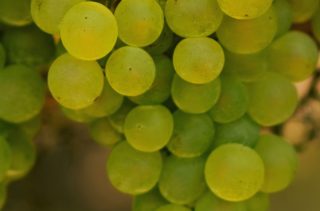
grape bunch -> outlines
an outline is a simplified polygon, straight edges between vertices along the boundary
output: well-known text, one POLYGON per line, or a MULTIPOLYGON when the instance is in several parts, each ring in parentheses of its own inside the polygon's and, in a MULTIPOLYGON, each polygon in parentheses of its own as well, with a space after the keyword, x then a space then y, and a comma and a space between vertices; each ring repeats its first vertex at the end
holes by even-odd
POLYGON ((36 152, 33 140, 41 125, 41 114, 47 102, 54 98, 64 115, 70 119, 87 125, 93 140, 102 146, 113 148, 106 162, 106 175, 116 189, 134 197, 132 211, 266 211, 269 207, 269 194, 281 191, 288 187, 294 178, 298 163, 295 149, 283 137, 265 131, 284 122, 293 115, 299 103, 298 94, 294 83, 308 79, 315 71, 319 53, 316 40, 320 42, 320 0, 197 0, 109 0, 105 1, 65 0, 0 0, 0 120, 0 207, 4 205, 7 185, 27 174, 35 162, 36 152), (307 22, 311 23, 312 37, 294 26, 307 22))

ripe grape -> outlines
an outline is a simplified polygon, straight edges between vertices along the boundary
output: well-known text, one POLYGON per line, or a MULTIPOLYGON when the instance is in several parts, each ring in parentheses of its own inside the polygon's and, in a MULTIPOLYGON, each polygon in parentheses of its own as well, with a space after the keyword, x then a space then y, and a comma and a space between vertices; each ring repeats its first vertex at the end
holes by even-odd
POLYGON ((296 153, 293 147, 288 143, 280 137, 273 135, 263 135, 260 139, 255 149, 262 159, 264 163, 265 167, 265 179, 261 189, 263 192, 270 193, 277 192, 282 190, 286 188, 292 181, 294 177, 295 173, 297 169, 297 162, 298 162, 296 153))
POLYGON ((173 60, 174 67, 178 75, 183 79, 191 83, 198 84, 203 84, 208 83, 212 81, 218 77, 222 70, 224 63, 224 54, 223 50, 219 44, 214 39, 203 37, 205 38, 188 38, 181 41, 176 47, 174 51, 173 60))
POLYGON ((160 207, 167 204, 168 203, 162 196, 157 188, 154 188, 154 189, 147 193, 135 196, 133 202, 132 211, 148 211, 155 210, 160 207))
POLYGON ((174 204, 167 204, 169 205, 162 206, 159 208, 154 211, 190 211, 192 210, 186 207, 174 204))
POLYGON ((132 46, 140 47, 144 47, 149 45, 156 41, 159 37, 162 31, 164 24, 164 18, 162 10, 160 6, 156 0, 122 0, 117 7, 115 11, 115 16, 118 24, 119 30, 119 38, 125 43, 132 46))
POLYGON ((302 23, 308 21, 315 13, 317 9, 319 4, 319 0, 302 0, 304 1, 298 0, 288 0, 291 5, 291 10, 292 8, 294 21, 296 23, 302 23))
POLYGON ((31 119, 40 113, 44 103, 45 97, 45 85, 43 81, 36 71, 25 66, 19 65, 11 65, 3 69, 0 73, 0 88, 1 92, 0 105, 0 118, 6 121, 14 123, 20 123, 31 119))
POLYGON ((224 18, 221 25, 217 31, 217 35, 220 42, 226 49, 234 53, 243 54, 251 54, 256 53, 262 50, 268 46, 272 41, 277 32, 277 17, 275 11, 272 6, 268 11, 261 16, 254 19, 244 20, 239 20, 226 16, 224 18))
POLYGON ((124 101, 121 107, 113 114, 108 117, 110 121, 110 123, 113 127, 114 128, 120 133, 124 133, 124 129, 125 119, 127 115, 135 106, 132 102, 128 100, 124 100, 124 101))
POLYGON ((174 131, 170 141, 167 147, 175 156, 188 158, 189 157, 196 157, 201 155, 208 150, 209 146, 211 146, 215 134, 215 130, 214 125, 210 117, 206 114, 189 114, 178 110, 173 114, 174 122, 174 131))
POLYGON ((105 68, 106 70, 106 76, 112 88, 119 93, 126 96, 135 96, 140 95, 144 93, 150 89, 155 79, 156 72, 156 68, 153 60, 151 56, 146 52, 142 49, 134 47, 127 46, 118 49, 112 53, 108 60, 105 68))
POLYGON ((218 5, 216 0, 204 0, 200 1, 188 0, 178 0, 180 1, 172 0, 167 0, 165 10, 165 14, 166 20, 169 26, 173 32, 180 36, 185 37, 204 37, 209 35, 215 32, 219 26, 223 18, 223 14, 218 5))
POLYGON ((63 17, 70 8, 75 5, 79 3, 85 1, 83 0, 31 0, 31 14, 34 21, 40 29, 48 33, 53 34, 59 33, 59 27, 63 17))
POLYGON ((13 0, 15 1, 9 0, 1 0, 0 3, 0 22, 2 22, 9 25, 16 26, 24 26, 29 24, 33 21, 32 20, 30 12, 30 1, 32 0, 13 0))
POLYGON ((264 181, 264 165, 262 160, 258 154, 251 148, 238 144, 226 144, 217 148, 210 154, 205 167, 205 175, 207 183, 212 192, 219 197, 225 200, 234 202, 241 201, 248 199, 259 191, 264 181))
POLYGON ((138 106, 131 110, 127 116, 125 120, 124 131, 126 138, 129 144, 134 148, 141 151, 146 152, 153 152, 159 150, 165 146, 169 141, 173 131, 173 118, 170 112, 166 107, 159 105, 148 105, 144 106, 138 106))
POLYGON ((93 121, 94 119, 95 118, 86 113, 81 110, 82 109, 78 110, 71 109, 61 106, 60 107, 60 108, 62 112, 65 116, 66 117, 71 120, 75 122, 84 123, 88 123, 93 121))
POLYGON ((269 210, 269 206, 270 202, 269 195, 265 193, 260 192, 248 200, 246 201, 247 207, 247 211, 267 211, 269 210))
POLYGON ((265 13, 270 7, 272 3, 272 0, 243 0, 239 1, 227 0, 218 0, 218 3, 223 12, 229 16, 236 19, 252 19, 257 18, 265 13))
POLYGON ((205 84, 195 84, 189 83, 181 79, 179 76, 175 75, 172 83, 171 92, 172 97, 174 102, 178 108, 185 112, 197 114, 198 113, 204 113, 214 106, 218 100, 220 93, 221 86, 220 83, 220 79, 218 78, 209 83, 205 84))
POLYGON ((63 44, 69 53, 76 58, 84 60, 96 60, 101 58, 108 54, 111 51, 115 44, 117 39, 118 31, 116 20, 111 11, 106 7, 98 3, 89 1, 85 1, 77 4, 67 11, 60 24, 60 33, 63 44))
POLYGON ((63 106, 72 109, 79 109, 84 108, 92 104, 95 100, 101 93, 103 88, 104 77, 101 69, 97 62, 91 61, 85 61, 74 58, 68 54, 64 54, 56 59, 51 66, 49 70, 48 77, 48 85, 51 92, 54 98, 63 106))
POLYGON ((312 24, 312 30, 314 35, 318 41, 319 43, 320 41, 320 5, 319 8, 313 17, 311 22, 312 24))
POLYGON ((289 31, 293 23, 293 14, 291 6, 288 1, 289 0, 275 0, 273 4, 277 16, 277 20, 278 26, 276 37, 282 36, 284 34, 289 31))
POLYGON ((159 179, 162 167, 162 160, 160 152, 145 153, 134 149, 125 141, 123 141, 115 146, 111 152, 107 162, 107 173, 112 185, 120 191, 126 193, 134 195, 145 193, 152 189, 155 186, 159 179))
POLYGON ((164 160, 164 164, 163 168, 159 182, 159 188, 161 193, 164 197, 166 199, 172 203, 179 204, 181 205, 191 203, 194 201, 205 191, 206 187, 204 176, 204 169, 205 159, 204 157, 188 158, 180 158, 173 156, 169 156, 164 160))

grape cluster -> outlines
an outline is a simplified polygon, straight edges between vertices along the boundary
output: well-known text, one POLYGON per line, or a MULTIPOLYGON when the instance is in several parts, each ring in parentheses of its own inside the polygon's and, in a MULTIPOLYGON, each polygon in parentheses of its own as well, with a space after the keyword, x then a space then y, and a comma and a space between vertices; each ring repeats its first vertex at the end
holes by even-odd
POLYGON ((268 194, 280 191, 288 187, 294 178, 298 160, 295 150, 286 140, 274 134, 260 132, 261 128, 279 125, 291 117, 299 103, 297 92, 294 83, 305 80, 313 74, 318 60, 318 50, 316 42, 306 33, 292 29, 292 25, 310 21, 314 37, 320 42, 320 0, 314 0, 123 0, 94 1, 76 0, 1 0, 0 8, 0 146, 0 208, 4 203, 6 185, 28 173, 35 161, 35 148, 32 140, 41 125, 40 114, 46 100, 46 81, 51 95, 59 105, 64 115, 74 121, 87 124, 93 140, 104 147, 113 147, 106 165, 106 172, 113 186, 120 191, 134 196, 133 211, 209 211, 213 210, 234 211, 267 211, 269 206, 268 194))

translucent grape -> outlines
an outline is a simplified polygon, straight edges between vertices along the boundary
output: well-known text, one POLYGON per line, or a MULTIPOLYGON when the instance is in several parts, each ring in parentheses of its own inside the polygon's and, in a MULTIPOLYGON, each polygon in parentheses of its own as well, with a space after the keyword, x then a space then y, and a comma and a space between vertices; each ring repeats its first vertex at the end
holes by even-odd
POLYGON ((171 61, 167 56, 161 55, 162 56, 157 56, 153 57, 155 63, 156 69, 156 74, 155 79, 150 89, 143 94, 138 96, 133 97, 129 97, 131 98, 129 99, 138 104, 160 104, 167 100, 169 98, 171 91, 171 85, 174 74, 174 70, 173 65, 171 61))
POLYGON ((265 179, 261 189, 263 192, 270 193, 277 192, 282 190, 286 188, 292 181, 295 175, 297 168, 298 159, 295 151, 293 147, 280 137, 273 135, 263 135, 260 139, 255 149, 262 159, 264 163, 265 167, 265 179))
POLYGON ((30 12, 30 1, 32 0, 13 0, 15 1, 9 0, 1 0, 0 3, 0 22, 2 22, 9 25, 16 26, 23 26, 31 23, 33 21, 32 20, 30 12))
POLYGON ((55 50, 54 46, 54 42, 52 37, 46 34, 33 25, 29 26, 16 28, 11 28, 5 31, 2 38, 4 46, 7 52, 7 57, 8 63, 15 64, 24 64, 30 66, 34 66, 45 65, 49 63, 53 59, 55 50))
POLYGON ((113 53, 108 60, 105 68, 107 78, 112 88, 119 93, 123 95, 130 96, 135 96, 140 95, 144 93, 150 89, 155 79, 156 72, 156 68, 154 62, 152 58, 148 53, 143 50, 139 48, 127 46, 120 48, 113 52, 113 53))
POLYGON ((247 211, 268 211, 269 209, 270 200, 268 194, 260 192, 248 200, 246 201, 247 207, 247 211))
POLYGON ((195 207, 195 211, 247 211, 246 203, 244 202, 231 202, 223 200, 214 195, 211 191, 208 191, 199 198, 196 203, 195 207))
POLYGON ((281 36, 287 32, 288 32, 292 25, 293 21, 293 14, 291 6, 288 1, 289 0, 275 0, 273 4, 277 16, 277 20, 278 26, 276 37, 277 37, 281 36))
POLYGON ((254 150, 240 144, 226 144, 219 147, 211 153, 206 163, 205 170, 205 175, 208 186, 214 194, 223 199, 229 201, 240 201, 248 199, 259 191, 264 181, 264 165, 262 160, 254 150))
POLYGON ((116 112, 121 106, 123 102, 124 97, 113 90, 109 84, 107 80, 105 80, 104 83, 104 87, 100 96, 97 98, 95 100, 91 105, 85 108, 79 111, 85 113, 89 116, 97 118, 108 116, 116 112))
POLYGON ((260 129, 259 125, 249 118, 250 117, 245 116, 235 121, 225 124, 218 124, 216 128, 216 133, 215 137, 214 142, 213 141, 215 147, 228 143, 237 143, 245 145, 249 147, 254 147, 258 141, 259 139, 259 135, 260 129))
POLYGON ((291 6, 293 13, 294 22, 297 23, 302 23, 308 21, 315 13, 317 9, 319 4, 319 0, 302 0, 304 1, 298 0, 288 0, 291 5, 291 6))
POLYGON ((178 110, 173 114, 174 120, 174 131, 170 141, 167 147, 173 154, 179 157, 195 157, 200 155, 207 151, 212 142, 214 138, 215 133, 215 129, 210 117, 206 114, 188 114, 178 110))
POLYGON ((85 1, 83 0, 31 0, 31 14, 34 21, 40 29, 46 32, 51 34, 55 34, 59 32, 59 26, 61 22, 63 17, 70 8, 78 3, 85 1))
POLYGON ((85 60, 95 60, 103 57, 111 51, 115 44, 117 39, 118 31, 116 20, 111 11, 106 7, 96 2, 86 1, 77 4, 70 9, 68 11, 63 18, 60 25, 60 33, 62 41, 65 47, 70 54, 77 58, 85 60))
POLYGON ((25 176, 31 170, 35 163, 36 159, 36 150, 34 145, 21 130, 14 130, 12 131, 11 131, 7 139, 7 143, 9 144, 11 153, 11 158, 12 158, 11 162, 10 167, 6 174, 6 179, 10 181, 19 179, 25 176))
POLYGON ((171 91, 172 97, 175 104, 183 111, 189 113, 204 113, 208 111, 211 107, 215 105, 218 100, 220 93, 220 79, 218 78, 211 82, 206 84, 194 84, 186 82, 176 75, 175 74, 173 81, 171 91))
POLYGON ((13 66, 8 66, 1 71, 0 72, 0 114, 0 118, 6 121, 14 123, 18 123, 26 121, 31 119, 39 114, 44 104, 45 96, 45 84, 41 78, 36 72, 36 71, 27 67, 20 65, 11 65, 13 66))
POLYGON ((159 179, 162 167, 162 160, 160 152, 147 153, 138 151, 134 149, 125 141, 115 146, 112 151, 108 159, 107 164, 107 173, 112 184, 116 188, 120 191, 128 194, 135 195, 145 193, 150 190, 155 186, 159 179))
POLYGON ((173 33, 166 24, 165 24, 162 32, 160 36, 155 42, 150 45, 145 47, 144 49, 149 53, 152 55, 160 55, 166 52, 171 46, 174 40, 174 36, 173 33))
POLYGON ((268 50, 270 70, 275 71, 287 77, 293 81, 301 81, 307 78, 312 75, 316 68, 318 57, 318 52, 316 43, 306 34, 302 32, 295 31, 291 31, 279 38, 270 46, 268 50))
POLYGON ((156 211, 190 211, 192 210, 186 207, 174 204, 169 204, 164 206, 163 206, 155 210, 156 211))
POLYGON ((239 1, 227 0, 217 0, 220 7, 224 13, 233 18, 238 19, 253 19, 257 18, 265 13, 270 7, 272 3, 272 0, 243 0, 239 1))
POLYGON ((59 103, 65 107, 72 109, 79 109, 84 108, 92 104, 95 100, 101 94, 103 87, 104 77, 101 69, 97 62, 91 61, 85 61, 74 58, 68 54, 64 54, 56 59, 51 66, 49 70, 48 77, 48 85, 51 92, 53 96, 59 103))
POLYGON ((155 210, 160 207, 167 204, 167 202, 162 196, 157 188, 156 188, 145 194, 135 196, 134 200, 133 201, 133 206, 132 211, 148 211, 155 210))
POLYGON ((156 0, 124 0, 120 2, 115 11, 115 17, 116 17, 119 29, 119 36, 122 41, 129 45, 140 47, 144 47, 156 41, 159 37, 162 31, 164 23, 164 18, 162 10, 160 6, 156 0))
POLYGON ((88 123, 94 120, 95 118, 84 112, 83 113, 81 109, 79 110, 70 109, 62 106, 60 106, 63 113, 67 118, 73 121, 81 123, 88 123))
POLYGON ((4 66, 6 62, 6 53, 4 48, 1 42, 0 43, 0 68, 1 70, 4 66))
POLYGON ((297 94, 295 87, 291 84, 289 80, 275 73, 268 73, 261 79, 253 83, 248 84, 249 96, 250 96, 249 109, 248 111, 250 115, 255 121, 261 125, 265 126, 269 126, 276 125, 284 121, 290 117, 293 113, 298 103, 297 94), (272 106, 269 104, 272 103, 272 106))
POLYGON ((272 6, 268 11, 258 18, 246 20, 239 20, 226 16, 223 21, 217 32, 217 35, 220 42, 226 49, 234 53, 245 54, 250 54, 258 52, 267 47, 272 41, 277 32, 277 19, 276 14, 272 6))
POLYGON ((247 90, 245 86, 239 81, 233 78, 229 77, 221 77, 221 93, 218 101, 212 108, 209 112, 210 115, 215 122, 222 123, 228 123, 234 121, 238 119, 244 115, 248 108, 249 98, 247 90))
POLYGON ((160 105, 149 106, 138 106, 129 112, 126 118, 124 128, 124 132, 128 142, 131 146, 138 150, 146 152, 153 152, 159 150, 165 146, 169 141, 173 131, 173 118, 169 110, 165 107, 160 105))
POLYGON ((312 30, 314 35, 319 42, 320 42, 320 6, 319 8, 313 17, 311 22, 312 26, 312 30))
MULTIPOLYGON (((6 173, 9 169, 11 164, 12 159, 12 155, 11 150, 9 145, 3 136, 1 134, 0 139, 0 180, 1 182, 5 179, 6 173)), ((0 208, 2 207, 1 204, 1 193, 0 196, 0 208)))
POLYGON ((161 175, 159 182, 159 187, 160 191, 164 198, 173 203, 181 205, 191 203, 199 197, 204 191, 206 187, 204 176, 204 167, 205 159, 204 157, 190 158, 179 158, 174 156, 166 157, 161 175))
POLYGON ((169 26, 173 32, 180 36, 185 37, 204 37, 209 35, 215 32, 221 23, 223 16, 223 14, 218 5, 216 0, 204 0, 200 1, 188 0, 178 0, 180 1, 172 0, 167 0, 165 10, 165 14, 166 20, 169 26))
POLYGON ((219 44, 214 39, 203 37, 205 38, 188 38, 181 41, 176 47, 174 51, 173 59, 173 63, 176 71, 179 76, 183 79, 191 83, 198 84, 203 84, 208 83, 212 81, 218 77, 222 70, 224 63, 224 54, 223 50, 219 44))
POLYGON ((109 119, 105 118, 101 118, 103 119, 99 119, 93 122, 89 125, 89 131, 91 136, 95 142, 103 146, 110 146, 114 145, 122 140, 123 140, 123 138, 121 134, 113 128, 111 124, 110 123, 109 119))
POLYGON ((120 133, 124 133, 124 127, 125 119, 127 115, 135 106, 131 101, 127 100, 125 100, 121 107, 113 114, 109 116, 110 124, 120 133))
POLYGON ((238 54, 230 52, 226 50, 225 51, 225 56, 226 58, 223 73, 230 75, 242 81, 243 82, 250 82, 258 79, 263 76, 264 72, 267 71, 267 55, 265 50, 252 54, 238 54))

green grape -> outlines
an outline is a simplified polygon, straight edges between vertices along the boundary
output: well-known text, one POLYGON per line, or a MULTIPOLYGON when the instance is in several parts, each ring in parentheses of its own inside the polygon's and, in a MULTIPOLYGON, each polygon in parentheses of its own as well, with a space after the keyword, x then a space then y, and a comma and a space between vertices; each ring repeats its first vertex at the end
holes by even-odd
POLYGON ((144 47, 149 45, 156 41, 159 37, 162 31, 164 24, 164 18, 162 10, 160 6, 156 0, 122 0, 118 5, 114 13, 118 24, 119 30, 119 36, 122 41, 129 45, 140 47, 144 47))
MULTIPOLYGON (((226 201, 215 196, 212 192, 208 191, 199 198, 196 203, 195 207, 195 211, 247 211, 246 203, 244 202, 232 202, 226 201)), ((259 210, 254 210, 257 211, 261 211, 259 210)))
POLYGON ((89 125, 89 131, 91 136, 95 142, 103 146, 110 146, 114 145, 122 140, 123 140, 122 134, 115 130, 110 123, 109 119, 105 118, 101 118, 103 119, 99 119, 93 122, 89 125))
POLYGON ((95 100, 91 105, 85 108, 80 110, 80 112, 86 113, 87 115, 95 118, 99 118, 103 117, 108 116, 116 112, 121 106, 123 102, 124 97, 113 90, 109 84, 107 80, 105 80, 103 89, 101 95, 97 98, 95 100))
POLYGON ((63 114, 69 119, 75 122, 83 123, 87 123, 92 122, 95 118, 84 112, 81 109, 79 110, 70 109, 62 106, 60 106, 60 108, 63 114))
POLYGON ((145 193, 151 190, 155 186, 159 179, 162 167, 162 158, 160 152, 147 153, 138 151, 134 149, 125 141, 123 141, 115 146, 111 152, 107 162, 107 173, 112 184, 116 188, 120 191, 128 194, 135 195, 145 193))
POLYGON ((291 6, 288 1, 289 0, 275 0, 273 4, 277 17, 278 28, 277 31, 276 37, 282 36, 284 34, 289 31, 292 25, 293 21, 293 12, 291 6))
POLYGON ((135 106, 131 101, 127 100, 125 100, 120 108, 113 114, 108 117, 110 121, 110 123, 113 127, 115 129, 120 133, 124 133, 124 129, 125 119, 127 115, 135 106))
POLYGON ((295 23, 302 23, 308 21, 315 13, 317 9, 319 4, 319 0, 288 0, 291 5, 293 13, 293 18, 295 23))
POLYGON ((271 71, 277 72, 289 78, 290 80, 295 82, 304 80, 311 76, 314 71, 315 71, 318 59, 318 52, 316 43, 308 35, 298 31, 291 31, 282 36, 272 43, 268 50, 269 60, 269 67, 271 71))
POLYGON ((192 210, 186 207, 174 204, 170 204, 162 206, 155 210, 156 211, 190 211, 192 210))
POLYGON ((205 168, 205 175, 208 186, 214 194, 223 199, 229 201, 242 201, 250 198, 259 191, 264 181, 264 165, 262 160, 258 154, 251 148, 238 144, 231 143, 233 144, 226 144, 219 147, 212 152, 208 158, 205 168))
POLYGON ((155 210, 160 207, 167 204, 167 202, 162 196, 157 188, 155 188, 149 192, 146 193, 141 195, 138 195, 134 197, 132 211, 151 211, 155 210))
POLYGON ((221 124, 217 125, 216 129, 216 133, 214 141, 214 145, 215 147, 228 143, 237 143, 245 145, 249 147, 254 147, 258 141, 259 139, 259 135, 260 129, 259 125, 246 116, 245 116, 235 121, 225 124, 221 124))
MULTIPOLYGON (((6 172, 9 170, 11 163, 12 159, 12 155, 10 147, 5 138, 1 135, 0 138, 0 181, 1 181, 0 183, 4 180, 6 176, 6 172)), ((1 205, 1 190, 0 193, 0 210, 2 206, 1 205)), ((2 186, 1 184, 0 186, 2 186)))
POLYGON ((159 150, 165 146, 169 141, 173 131, 173 118, 169 110, 165 107, 161 105, 150 105, 148 106, 138 106, 130 111, 125 120, 124 131, 127 140, 130 145, 136 149, 141 151, 148 152, 153 152, 159 150))
POLYGON ((29 66, 33 66, 46 65, 51 61, 54 56, 54 52, 55 50, 53 38, 41 31, 33 25, 29 26, 16 28, 11 28, 5 31, 2 38, 3 44, 7 52, 7 57, 8 63, 15 64, 24 64, 29 66))
POLYGON ((202 38, 189 38, 185 39, 178 43, 174 51, 173 60, 174 67, 178 75, 183 79, 191 83, 198 84, 203 84, 211 82, 219 76, 223 68, 225 59, 223 50, 219 44, 219 43, 210 38, 204 37, 202 38))
POLYGON ((243 0, 239 1, 227 0, 217 0, 220 7, 225 14, 233 18, 238 19, 254 19, 259 17, 263 15, 270 7, 272 3, 272 0, 243 0))
POLYGON ((247 206, 247 210, 245 211, 267 211, 269 210, 269 206, 270 202, 268 194, 259 192, 254 196, 248 200, 246 202, 247 206))
POLYGON ((204 157, 188 158, 180 158, 173 156, 168 156, 164 162, 164 164, 159 182, 159 188, 161 193, 164 197, 166 199, 172 203, 179 204, 181 205, 191 203, 194 201, 205 191, 206 187, 204 176, 204 169, 205 159, 204 157))
POLYGON ((271 126, 276 125, 284 121, 290 117, 293 113, 298 103, 298 99, 297 92, 293 84, 289 80, 278 74, 269 72, 271 73, 266 74, 263 78, 252 83, 248 84, 249 95, 250 99, 248 111, 253 120, 263 126, 271 126), (272 105, 268 104, 271 103, 272 105))
POLYGON ((0 3, 0 22, 2 22, 9 25, 16 26, 23 26, 31 23, 32 21, 31 15, 30 12, 30 1, 32 0, 1 0, 0 3))
POLYGON ((223 21, 217 32, 217 35, 220 42, 225 48, 234 53, 245 54, 252 54, 260 51, 267 47, 272 41, 277 32, 277 16, 272 6, 266 13, 259 17, 254 19, 244 20, 239 20, 226 16, 223 21))
POLYGON ((135 96, 140 95, 144 93, 151 88, 155 78, 156 72, 156 68, 153 60, 151 56, 146 52, 142 49, 134 47, 127 46, 118 49, 112 53, 108 60, 105 68, 106 70, 106 76, 112 88, 119 93, 126 96, 135 96))
POLYGON ((4 206, 7 198, 7 185, 4 183, 0 183, 0 208, 1 210, 4 206))
POLYGON ((264 163, 265 167, 265 179, 261 189, 263 192, 270 193, 277 192, 282 190, 286 188, 292 181, 295 175, 297 168, 298 159, 295 151, 293 147, 288 143, 280 137, 273 135, 263 135, 260 139, 255 149, 262 159, 264 163))
POLYGON ((320 6, 319 8, 313 17, 311 21, 312 27, 312 31, 314 35, 318 41, 319 43, 320 41, 320 6))
POLYGON ((83 0, 31 0, 31 14, 34 21, 40 29, 46 32, 51 34, 55 34, 59 32, 59 26, 61 22, 63 17, 70 8, 75 5, 79 3, 85 1, 83 0))
POLYGON ((165 24, 162 32, 160 36, 155 42, 150 45, 145 47, 144 49, 149 53, 152 55, 160 55, 166 52, 171 46, 174 40, 174 36, 173 33, 166 24, 165 24))
POLYGON ((173 65, 171 61, 167 56, 161 55, 153 57, 155 63, 156 69, 156 74, 155 79, 150 89, 143 94, 138 96, 132 97, 129 99, 138 104, 160 104, 164 102, 169 98, 171 91, 171 85, 174 74, 174 70, 173 65))
POLYGON ((212 108, 209 112, 210 115, 215 122, 222 123, 227 123, 232 122, 242 117, 246 112, 248 108, 249 99, 248 92, 245 86, 239 81, 233 78, 229 77, 221 77, 221 92, 220 97, 218 101, 212 108))
POLYGON ((9 170, 6 173, 6 179, 10 181, 19 179, 25 176, 31 169, 34 165, 36 160, 36 150, 34 145, 23 132, 24 131, 18 130, 12 130, 7 139, 7 143, 8 143, 11 151, 12 159, 9 170))
POLYGON ((20 65, 11 65, 3 69, 3 71, 0 71, 0 96, 1 94, 0 103, 0 118, 6 121, 14 123, 20 123, 31 119, 39 114, 44 104, 45 96, 45 84, 41 78, 34 70, 24 66, 20 65))
POLYGON ((5 66, 6 60, 6 52, 1 42, 0 43, 0 69, 1 69, 5 66))
POLYGON ((264 72, 268 71, 267 70, 267 56, 266 51, 263 50, 257 53, 251 54, 238 54, 230 52, 226 50, 225 51, 225 58, 226 56, 225 64, 223 72, 225 74, 230 75, 238 79, 243 82, 249 82, 254 81, 258 79, 263 76, 264 72))
POLYGON ((40 130, 42 126, 42 120, 41 115, 37 115, 37 116, 25 122, 20 123, 19 126, 24 133, 25 133, 28 138, 33 139, 37 134, 40 130))
POLYGON ((85 61, 74 58, 68 54, 64 54, 56 59, 51 66, 49 70, 48 77, 48 85, 51 92, 54 98, 63 106, 70 109, 81 109, 86 107, 92 104, 95 100, 101 94, 103 87, 104 78, 103 73, 100 67, 97 62, 91 61, 85 61))
POLYGON ((178 108, 185 112, 190 113, 204 113, 208 111, 211 107, 215 105, 218 100, 220 93, 221 87, 220 79, 218 78, 211 82, 206 84, 194 84, 186 82, 176 75, 175 74, 173 81, 171 91, 172 97, 174 102, 178 108))
POLYGON ((218 5, 216 0, 204 0, 200 1, 188 0, 178 0, 180 1, 172 0, 167 0, 165 10, 165 14, 166 20, 169 26, 173 32, 182 37, 204 37, 209 35, 215 32, 221 23, 223 16, 223 14, 218 5))
POLYGON ((106 7, 98 3, 89 1, 85 1, 77 4, 67 11, 60 24, 60 33, 63 44, 69 53, 74 57, 85 60, 96 60, 101 58, 108 54, 113 48, 117 40, 118 30, 116 20, 111 11, 106 7))
POLYGON ((201 155, 206 152, 214 139, 215 131, 214 125, 210 117, 206 114, 188 114, 178 110, 173 114, 174 120, 174 131, 170 141, 167 146, 170 151, 176 156, 181 157, 196 157, 201 155))

